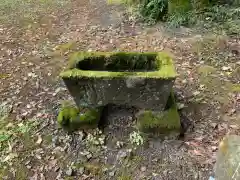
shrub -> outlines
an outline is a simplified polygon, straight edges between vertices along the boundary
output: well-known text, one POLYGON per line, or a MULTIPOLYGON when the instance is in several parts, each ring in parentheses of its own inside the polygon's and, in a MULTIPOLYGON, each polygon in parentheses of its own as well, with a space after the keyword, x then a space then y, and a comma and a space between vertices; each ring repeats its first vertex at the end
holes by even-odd
POLYGON ((160 20, 163 21, 168 21, 171 26, 177 27, 181 25, 187 26, 196 24, 202 26, 207 29, 211 28, 215 30, 216 29, 223 29, 228 34, 238 34, 240 30, 239 26, 240 24, 240 17, 239 13, 240 11, 239 7, 240 1, 238 0, 107 0, 112 1, 122 2, 134 7, 136 9, 143 19, 149 22, 154 23, 160 20))
POLYGON ((168 1, 166 0, 144 0, 140 5, 140 14, 148 20, 156 22, 156 21, 160 20, 164 20, 166 16, 167 12, 168 5, 168 1))

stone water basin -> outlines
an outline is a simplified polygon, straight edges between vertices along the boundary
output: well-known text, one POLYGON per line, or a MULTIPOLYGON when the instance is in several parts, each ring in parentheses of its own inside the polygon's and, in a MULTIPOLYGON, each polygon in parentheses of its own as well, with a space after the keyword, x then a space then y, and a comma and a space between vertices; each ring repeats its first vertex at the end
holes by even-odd
POLYGON ((96 107, 103 106, 110 104, 128 105, 151 110, 156 110, 160 111, 164 109, 173 86, 176 75, 172 59, 166 54, 162 52, 160 53, 156 53, 120 52, 79 52, 74 54, 70 61, 70 66, 64 71, 60 75, 63 79, 70 93, 79 107, 96 107))

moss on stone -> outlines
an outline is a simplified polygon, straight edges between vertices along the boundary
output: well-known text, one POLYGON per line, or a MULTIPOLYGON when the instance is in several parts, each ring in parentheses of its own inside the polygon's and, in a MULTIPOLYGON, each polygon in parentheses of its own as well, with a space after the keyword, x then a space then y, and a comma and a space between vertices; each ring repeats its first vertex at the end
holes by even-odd
POLYGON ((75 77, 81 78, 86 77, 96 78, 99 77, 107 77, 111 78, 118 77, 130 76, 139 77, 158 78, 162 78, 167 79, 176 77, 176 71, 175 71, 172 59, 165 53, 161 52, 162 53, 155 53, 147 52, 149 53, 126 52, 119 52, 115 53, 111 52, 77 52, 79 53, 74 53, 70 59, 68 69, 59 75, 64 78, 75 77))
POLYGON ((153 133, 158 135, 161 134, 167 134, 173 132, 177 132, 179 133, 181 128, 180 119, 177 108, 173 93, 171 93, 166 108, 166 110, 162 112, 158 112, 149 110, 147 110, 140 112, 137 118, 138 120, 137 125, 140 131, 142 131, 148 133, 153 133))
POLYGON ((65 129, 69 131, 74 131, 72 130, 87 128, 91 127, 95 127, 97 126, 100 119, 101 114, 101 110, 102 108, 91 109, 87 108, 79 108, 72 106, 64 106, 60 109, 57 120, 59 124, 65 129))

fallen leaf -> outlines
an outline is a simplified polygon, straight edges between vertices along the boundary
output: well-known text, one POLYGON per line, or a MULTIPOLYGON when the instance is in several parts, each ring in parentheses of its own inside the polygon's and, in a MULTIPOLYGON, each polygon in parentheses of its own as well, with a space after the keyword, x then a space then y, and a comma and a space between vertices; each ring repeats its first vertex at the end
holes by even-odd
POLYGON ((196 141, 201 141, 205 138, 202 136, 201 136, 194 138, 196 141))
POLYGON ((213 146, 211 147, 212 151, 216 151, 218 147, 217 146, 213 146))
POLYGON ((37 180, 38 178, 38 174, 36 172, 31 178, 30 176, 30 180, 37 180))
POLYGON ((45 180, 46 179, 44 175, 41 173, 40 176, 40 180, 45 180))
POLYGON ((223 66, 222 69, 223 71, 227 71, 231 69, 231 67, 227 66, 223 66))
POLYGON ((36 158, 40 160, 43 158, 39 155, 35 155, 36 158))
POLYGON ((14 127, 13 123, 8 123, 6 126, 7 129, 10 128, 14 127))
POLYGON ((18 157, 17 153, 10 153, 10 154, 6 156, 3 160, 3 162, 11 161, 13 159, 17 157, 18 157))
POLYGON ((195 155, 200 156, 204 156, 204 154, 199 151, 195 149, 192 151, 195 155))
POLYGON ((200 94, 200 91, 197 91, 193 92, 193 95, 196 96, 200 94))
POLYGON ((37 144, 41 144, 42 142, 42 137, 39 135, 37 140, 36 143, 37 144))
POLYGON ((216 123, 211 123, 211 126, 214 128, 216 128, 218 124, 216 123))
POLYGON ((8 152, 12 152, 12 146, 8 140, 8 145, 9 149, 8 147, 8 152))
POLYGON ((240 127, 237 125, 231 125, 229 126, 233 129, 239 129, 240 127))
POLYGON ((177 103, 177 106, 179 110, 184 108, 186 106, 182 103, 177 103))
POLYGON ((54 166, 55 168, 57 164, 57 160, 55 159, 50 161, 49 160, 48 167, 50 170, 54 168, 54 166))

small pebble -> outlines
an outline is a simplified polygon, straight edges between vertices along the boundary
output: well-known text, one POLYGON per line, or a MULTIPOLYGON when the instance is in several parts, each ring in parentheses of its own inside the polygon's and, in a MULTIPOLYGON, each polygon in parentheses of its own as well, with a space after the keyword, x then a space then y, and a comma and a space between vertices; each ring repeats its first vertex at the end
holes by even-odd
POLYGON ((57 165, 54 169, 55 172, 59 171, 60 167, 58 166, 57 165))
POLYGON ((79 170, 79 172, 81 175, 84 174, 84 167, 80 167, 79 170))
POLYGON ((125 151, 122 150, 118 152, 118 157, 121 158, 126 158, 128 155, 129 154, 125 151))
POLYGON ((112 170, 109 174, 110 177, 113 177, 115 174, 114 170, 113 172, 112 170))
POLYGON ((88 160, 92 158, 92 155, 91 154, 87 154, 86 156, 88 160))
POLYGON ((74 171, 70 168, 66 171, 66 175, 71 176, 72 176, 73 172, 74 171))
POLYGON ((144 166, 142 166, 141 169, 142 172, 145 172, 146 171, 146 167, 144 166))

